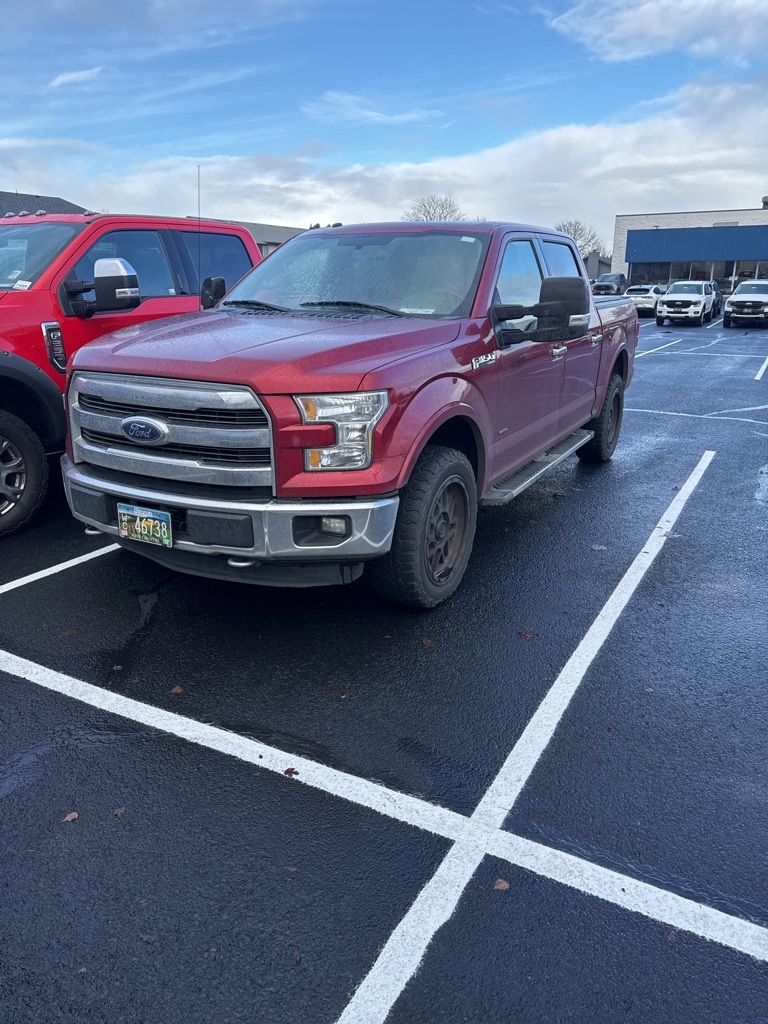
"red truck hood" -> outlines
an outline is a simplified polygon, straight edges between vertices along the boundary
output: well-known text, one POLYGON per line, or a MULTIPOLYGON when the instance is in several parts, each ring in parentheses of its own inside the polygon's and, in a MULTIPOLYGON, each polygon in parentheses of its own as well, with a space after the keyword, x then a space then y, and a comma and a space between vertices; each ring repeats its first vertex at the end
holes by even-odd
POLYGON ((348 321, 304 315, 248 314, 214 311, 157 320, 122 329, 85 346, 75 355, 72 368, 225 383, 246 383, 262 394, 289 394, 304 391, 354 391, 366 374, 384 364, 428 348, 450 343, 458 336, 460 322, 388 317, 348 321))

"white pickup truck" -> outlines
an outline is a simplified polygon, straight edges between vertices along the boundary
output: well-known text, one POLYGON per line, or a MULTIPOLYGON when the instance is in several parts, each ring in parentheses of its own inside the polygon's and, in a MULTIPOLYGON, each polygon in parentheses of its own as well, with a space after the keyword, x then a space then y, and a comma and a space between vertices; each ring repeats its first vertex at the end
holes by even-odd
POLYGON ((706 321, 711 321, 713 313, 714 295, 711 286, 708 282, 694 281, 679 281, 671 284, 665 295, 660 299, 657 307, 656 322, 658 326, 663 326, 666 319, 674 320, 692 320, 696 325, 701 325, 706 321))
POLYGON ((723 327, 727 328, 732 326, 732 322, 745 323, 756 323, 762 325, 768 324, 768 280, 763 279, 742 282, 727 300, 724 308, 723 327))

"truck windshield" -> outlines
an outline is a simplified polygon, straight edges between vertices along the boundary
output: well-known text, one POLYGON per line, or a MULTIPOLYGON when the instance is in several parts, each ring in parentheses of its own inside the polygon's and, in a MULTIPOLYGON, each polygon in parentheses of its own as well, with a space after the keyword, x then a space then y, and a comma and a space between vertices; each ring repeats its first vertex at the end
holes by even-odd
POLYGON ((453 230, 432 229, 427 231, 411 231, 328 233, 316 230, 307 232, 287 242, 260 264, 227 295, 225 303, 234 303, 257 302, 307 314, 317 309, 331 313, 338 303, 339 314, 365 314, 364 306, 420 317, 469 316, 491 236, 453 230))
POLYGON ((0 224, 0 290, 27 290, 82 228, 73 224, 49 223, 38 223, 7 225, 0 224))
POLYGON ((740 283, 733 295, 756 294, 765 294, 768 290, 768 282, 764 281, 757 281, 759 282, 740 283))
POLYGON ((670 285, 667 294, 675 293, 676 294, 702 294, 704 289, 703 284, 691 282, 677 282, 670 285))

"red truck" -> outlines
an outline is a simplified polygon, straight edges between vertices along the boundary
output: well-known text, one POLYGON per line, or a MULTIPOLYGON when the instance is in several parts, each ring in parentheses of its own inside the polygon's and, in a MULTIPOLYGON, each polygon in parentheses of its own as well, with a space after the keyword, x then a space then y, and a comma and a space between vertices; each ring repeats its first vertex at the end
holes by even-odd
POLYGON ((137 216, 73 215, 38 215, 7 216, 0 220, 0 537, 27 524, 41 504, 48 483, 48 453, 62 451, 67 427, 62 397, 67 358, 84 344, 125 325, 200 310, 201 283, 207 278, 222 277, 232 286, 262 258, 253 238, 246 229, 219 222, 137 216), (121 258, 136 272, 138 293, 130 302, 102 292, 98 300, 94 288, 102 260, 121 258))
POLYGON ((266 585, 305 586, 350 582, 366 568, 379 592, 398 602, 429 609, 449 597, 460 583, 472 550, 478 504, 504 504, 572 452, 589 461, 606 462, 614 452, 622 420, 624 392, 631 379, 639 325, 633 304, 622 297, 594 301, 575 242, 550 230, 506 223, 410 224, 399 223, 314 230, 287 242, 252 271, 213 310, 159 324, 145 324, 113 334, 80 350, 71 362, 68 392, 70 432, 63 470, 69 504, 76 518, 116 538, 123 546, 183 572, 266 585))

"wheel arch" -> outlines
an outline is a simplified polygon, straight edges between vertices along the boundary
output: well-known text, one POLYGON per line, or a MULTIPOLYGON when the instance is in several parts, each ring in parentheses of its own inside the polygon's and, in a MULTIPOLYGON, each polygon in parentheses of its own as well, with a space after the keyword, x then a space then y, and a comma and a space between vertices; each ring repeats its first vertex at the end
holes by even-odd
POLYGON ((62 393, 48 376, 34 364, 12 353, 0 351, 0 408, 16 416, 30 426, 40 438, 47 449, 55 450, 63 447, 66 435, 66 419, 62 393))

